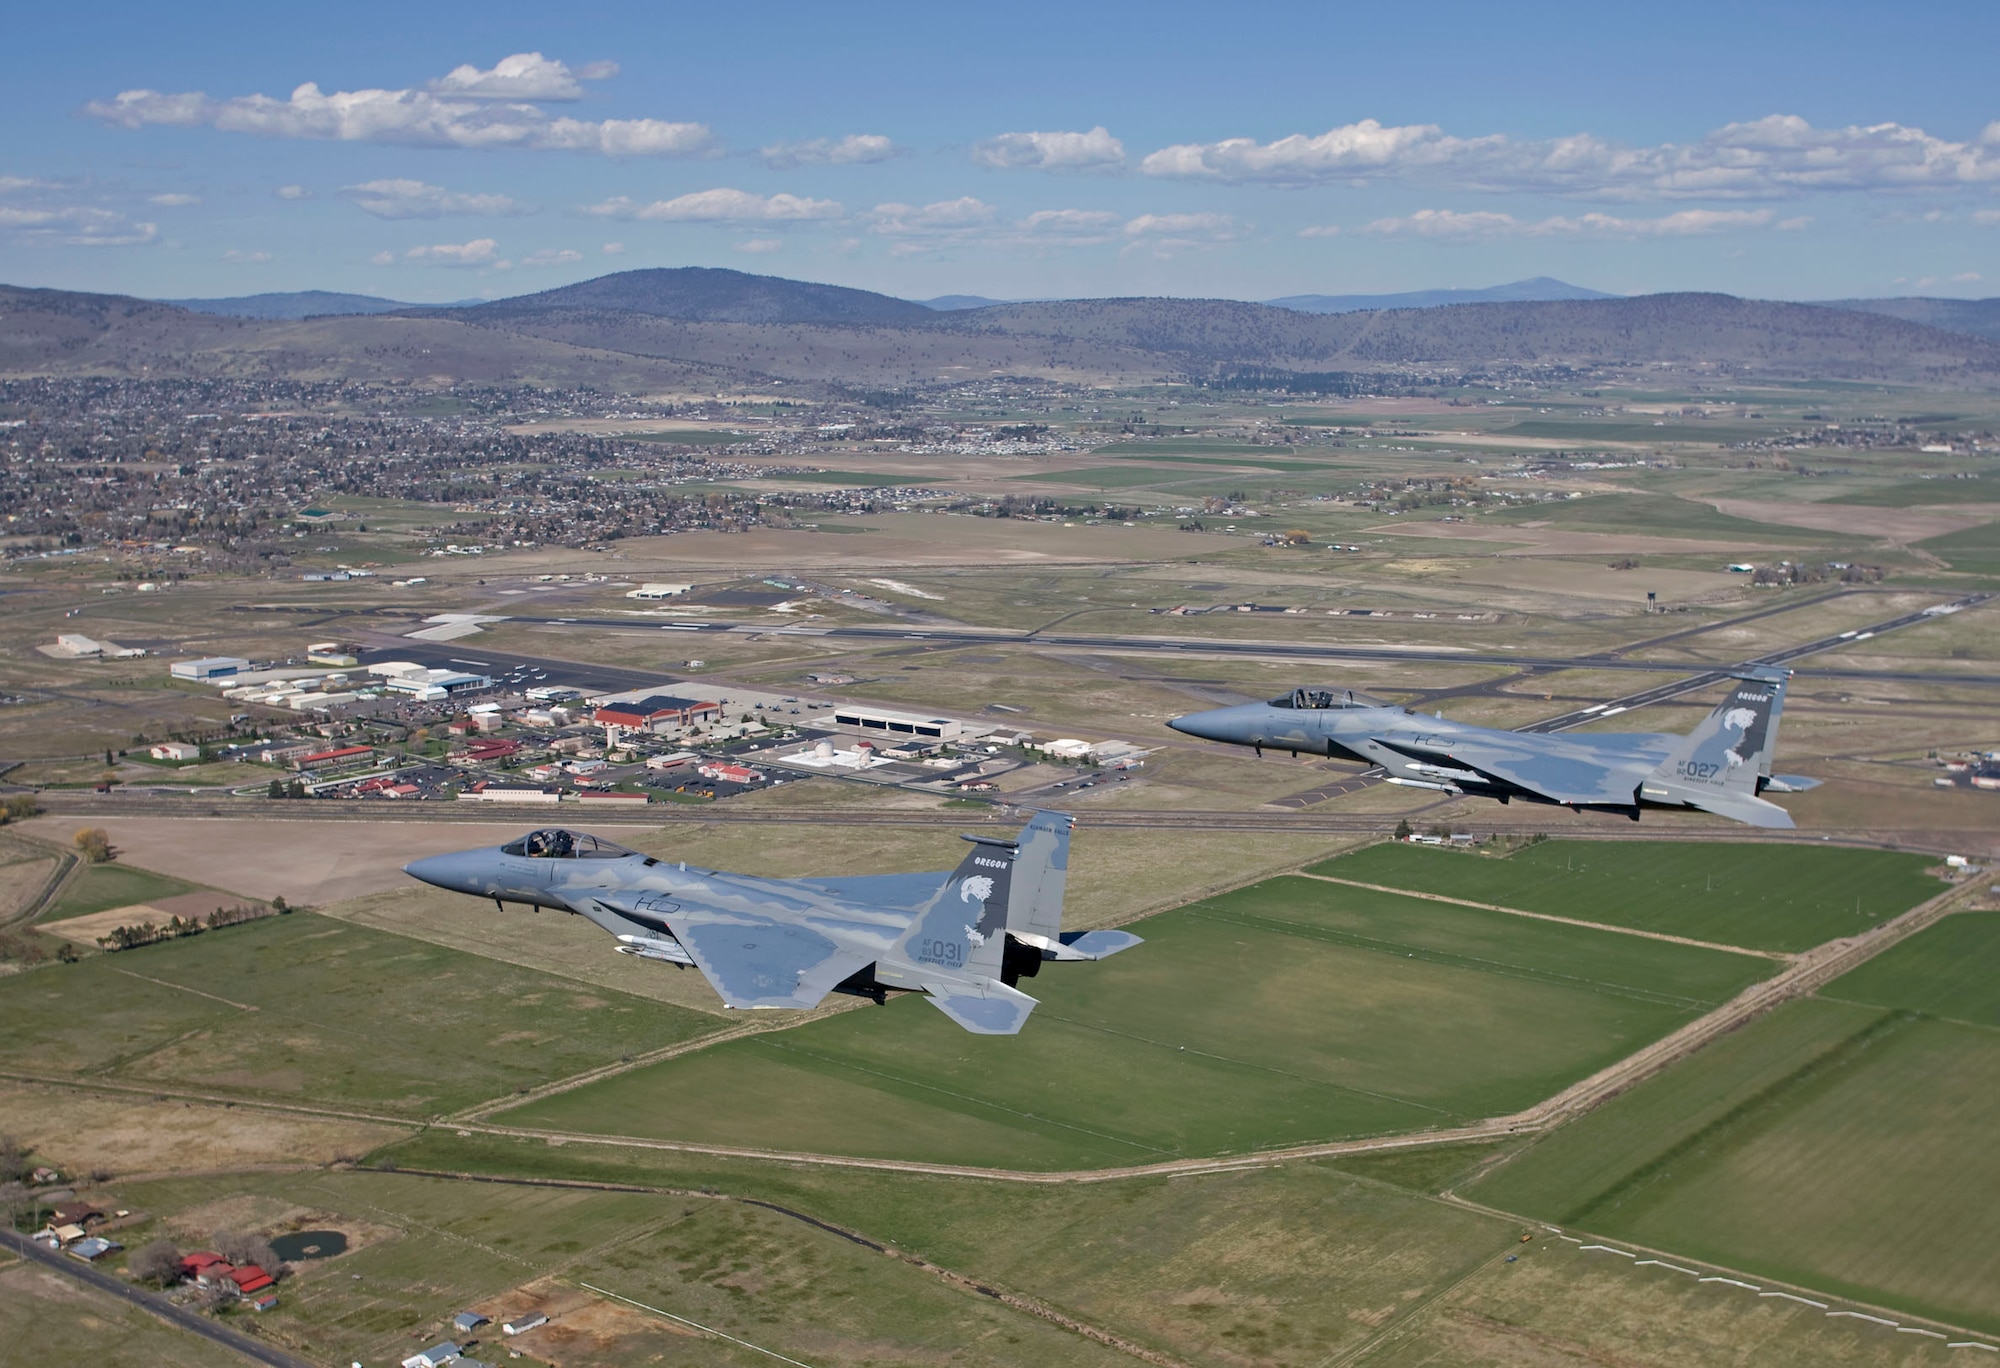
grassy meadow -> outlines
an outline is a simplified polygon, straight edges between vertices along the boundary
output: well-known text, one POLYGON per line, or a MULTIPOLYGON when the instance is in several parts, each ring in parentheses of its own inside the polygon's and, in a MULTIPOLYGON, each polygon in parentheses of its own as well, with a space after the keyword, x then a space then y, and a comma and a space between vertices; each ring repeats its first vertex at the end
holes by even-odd
POLYGON ((1932 857, 1892 852, 1741 842, 1584 842, 1553 840, 1518 849, 1504 858, 1385 842, 1311 867, 1311 873, 1760 950, 1794 952, 1870 929, 1943 891, 1944 885, 1923 871, 1937 862, 1932 857))
POLYGON ((1135 923, 1148 944, 1102 964, 1053 964, 1023 985, 1043 1002, 1018 1039, 971 1037, 916 997, 697 1052, 528 1104, 499 1118, 526 1127, 1019 1168, 1103 1167, 1462 1123, 1523 1108, 1688 1021, 1772 970, 1769 961, 1282 877, 1135 923))

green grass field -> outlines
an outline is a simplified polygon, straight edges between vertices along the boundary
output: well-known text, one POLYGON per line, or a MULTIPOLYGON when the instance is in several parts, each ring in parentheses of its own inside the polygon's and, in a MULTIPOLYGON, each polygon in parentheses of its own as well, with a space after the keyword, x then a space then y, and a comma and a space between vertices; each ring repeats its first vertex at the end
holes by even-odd
POLYGON ((1942 884, 1922 872, 1934 859, 1902 853, 1739 842, 1580 842, 1555 840, 1521 849, 1505 858, 1385 843, 1311 867, 1311 873, 1762 950, 1794 952, 1869 929, 1945 890, 1942 884))
MULTIPOLYGON (((1329 468, 1331 462, 1307 460, 1271 459, 1259 457, 1171 455, 1148 452, 1143 454, 1131 453, 1125 458, 1135 461, 1145 460, 1151 463, 1216 467, 1246 467, 1278 472, 1309 473, 1321 472, 1329 468)), ((1272 448, 1253 448, 1259 451, 1268 451, 1272 448)), ((1101 454, 1109 449, 1100 449, 1101 454)))
MULTIPOLYGON (((1552 1239, 1521 1245, 1522 1223, 1417 1197, 1435 1177, 1479 1157, 1468 1149, 1271 1167, 1237 1173, 1045 1187, 746 1161, 574 1142, 561 1145, 432 1129, 385 1152, 400 1163, 454 1172, 697 1188, 776 1204, 838 1225, 996 1288, 1032 1295, 1061 1312, 1194 1364, 1319 1368, 1330 1361, 1411 1368, 1477 1363, 1542 1368, 1584 1363, 1694 1368, 1729 1362, 1788 1368, 1925 1363, 1965 1357, 1851 1320, 1591 1254, 1552 1239)), ((583 1258, 579 1277, 632 1294, 637 1278, 670 1310, 715 1306, 718 1290, 757 1288, 720 1306, 757 1316, 754 1340, 799 1353, 794 1324, 813 1320, 894 1305, 898 1344, 921 1342, 948 1307, 911 1295, 877 1255, 870 1285, 851 1295, 838 1258, 798 1246, 824 1237, 796 1222, 747 1222, 722 1210, 637 1242, 633 1259, 583 1258), (807 1264, 819 1272, 809 1283, 795 1276, 807 1264)), ((992 1350, 1004 1363, 1044 1363, 1050 1349, 1026 1337, 992 1350)), ((837 1344, 801 1356, 808 1362, 849 1362, 837 1344)), ((983 1340, 959 1352, 989 1353, 983 1340)))
POLYGON ((1865 1005, 1911 1011, 1981 1027, 2000 1028, 2000 924, 2000 912, 1962 912, 1953 915, 1927 931, 1900 944, 1848 974, 1822 992, 1822 996, 1865 1005))
POLYGON ((44 1074, 87 1074, 237 1095, 312 1101, 386 1114, 424 1116, 500 1095, 715 1029, 713 1017, 307 913, 299 913, 0 979, 0 1054, 44 1074))
POLYGON ((1676 1027, 1770 971, 1769 962, 1283 877, 1140 922, 1148 944, 1102 965, 1052 965, 1026 985, 1044 1002, 1018 1039, 970 1037, 916 997, 695 1053, 510 1110, 502 1119, 518 1126, 1020 1168, 1093 1167, 1449 1125, 1522 1108, 1676 1027))
POLYGON ((1722 424, 1706 421, 1654 425, 1651 421, 1596 422, 1585 419, 1561 420, 1528 419, 1496 431, 1498 435, 1562 440, 1584 444, 1601 441, 1667 445, 1726 445, 1770 436, 1771 428, 1722 424))
POLYGON ((1968 472, 1970 478, 1958 477, 1894 481, 1854 490, 1822 501, 1829 504, 1883 507, 1906 507, 2000 501, 2000 479, 1990 472, 1968 472))
POLYGON ((2000 981, 1990 971, 2000 959, 2000 914, 1958 914, 1830 985, 1822 997, 1788 1005, 1529 1148, 1468 1189, 1481 1202, 2000 1334, 1999 1151, 1990 1140, 2000 1122, 2000 981))
POLYGON ((1727 516, 1709 504, 1670 495, 1642 493, 1615 493, 1553 503, 1535 503, 1481 515, 1479 523, 1497 525, 1539 522, 1566 529, 1662 536, 1702 537, 1756 544, 1804 542, 1864 545, 1876 540, 1859 531, 1850 537, 1727 516))
POLYGON ((1984 524, 1914 544, 1944 559, 1952 569, 1965 573, 1991 577, 2000 576, 2000 522, 1984 524))
POLYGON ((53 921, 140 903, 193 891, 196 886, 162 875, 115 863, 86 865, 72 880, 60 898, 53 903, 39 920, 53 921))
POLYGON ((1116 442, 1096 448, 1094 454, 1125 456, 1207 455, 1232 457, 1241 456, 1286 456, 1294 454, 1294 448, 1284 445, 1268 445, 1200 439, 1165 439, 1154 441, 1136 441, 1116 442))
POLYGON ((1131 465, 1092 467, 1073 470, 1006 477, 1014 481, 1063 484, 1095 489, 1165 487, 1201 480, 1226 479, 1228 473, 1221 469, 1163 470, 1136 464, 1131 465))

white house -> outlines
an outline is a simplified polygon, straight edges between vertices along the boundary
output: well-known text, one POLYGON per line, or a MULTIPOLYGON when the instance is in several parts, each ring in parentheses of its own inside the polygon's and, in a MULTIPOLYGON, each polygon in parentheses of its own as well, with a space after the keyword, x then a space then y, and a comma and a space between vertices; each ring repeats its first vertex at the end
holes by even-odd
POLYGON ((201 751, 199 746, 180 742, 164 742, 150 746, 149 755, 154 759, 177 762, 195 761, 200 759, 201 751))

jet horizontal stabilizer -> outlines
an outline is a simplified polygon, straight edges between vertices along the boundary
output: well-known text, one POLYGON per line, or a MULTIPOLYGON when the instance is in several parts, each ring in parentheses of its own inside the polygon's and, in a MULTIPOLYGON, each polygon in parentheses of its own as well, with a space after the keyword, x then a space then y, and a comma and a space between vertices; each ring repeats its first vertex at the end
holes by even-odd
POLYGON ((986 980, 977 984, 925 982, 923 986, 930 1003, 972 1034, 1013 1035, 1021 1030, 1038 1000, 996 981, 986 980))
POLYGON ((1065 933, 1058 944, 1044 948, 1044 956, 1060 960, 1096 960, 1105 958, 1142 943, 1142 938, 1132 933, 1120 930, 1108 929, 1065 933))

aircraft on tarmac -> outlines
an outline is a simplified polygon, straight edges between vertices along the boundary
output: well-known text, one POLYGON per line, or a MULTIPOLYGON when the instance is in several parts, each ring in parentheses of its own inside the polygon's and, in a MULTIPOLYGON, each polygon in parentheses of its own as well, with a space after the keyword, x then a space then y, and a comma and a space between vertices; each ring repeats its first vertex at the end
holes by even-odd
POLYGON ((833 990, 884 998, 887 989, 917 990, 966 1030, 981 1034, 1015 1034, 1038 1002, 1014 986, 1049 960, 1098 960, 1140 943, 1140 937, 1117 929, 1065 934, 1061 925, 1072 817, 1041 811, 1014 840, 966 834, 973 847, 954 871, 831 878, 766 879, 661 861, 585 833, 556 828, 535 831, 508 845, 418 859, 404 872, 432 885, 466 894, 581 914, 617 938, 621 952, 698 969, 730 1008, 812 1008, 833 990))
POLYGON ((1354 691, 1302 687, 1269 702, 1216 709, 1173 718, 1167 725, 1185 734, 1216 741, 1362 761, 1386 769, 1386 782, 1446 792, 1615 811, 1638 821, 1642 807, 1691 807, 1764 828, 1793 828, 1789 813, 1760 794, 1805 791, 1819 781, 1772 774, 1771 765, 1789 670, 1752 666, 1730 676, 1738 682, 1728 697, 1688 736, 1646 733, 1537 734, 1492 729, 1426 716, 1354 691))

